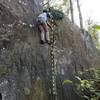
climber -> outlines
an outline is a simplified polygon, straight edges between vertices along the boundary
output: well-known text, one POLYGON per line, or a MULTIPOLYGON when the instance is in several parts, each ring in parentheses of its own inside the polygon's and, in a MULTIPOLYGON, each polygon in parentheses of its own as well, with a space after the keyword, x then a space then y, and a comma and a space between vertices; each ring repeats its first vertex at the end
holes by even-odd
POLYGON ((49 22, 50 16, 50 12, 46 10, 43 10, 43 13, 42 13, 38 16, 37 21, 38 28, 40 32, 40 40, 41 44, 44 44, 46 41, 49 45, 50 44, 50 40, 49 31, 49 26, 52 30, 52 28, 49 22))

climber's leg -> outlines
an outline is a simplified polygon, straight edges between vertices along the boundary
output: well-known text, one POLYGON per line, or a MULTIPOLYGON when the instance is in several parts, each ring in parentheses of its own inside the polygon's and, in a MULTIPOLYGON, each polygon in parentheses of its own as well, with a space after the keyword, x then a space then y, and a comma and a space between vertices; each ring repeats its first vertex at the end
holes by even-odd
POLYGON ((40 31, 40 35, 41 43, 43 44, 45 41, 45 32, 42 24, 40 25, 38 25, 40 31))
POLYGON ((50 42, 49 30, 48 26, 46 22, 44 22, 43 25, 46 35, 46 40, 49 44, 50 42))
POLYGON ((49 31, 47 31, 46 34, 46 39, 48 44, 50 44, 50 40, 49 31))

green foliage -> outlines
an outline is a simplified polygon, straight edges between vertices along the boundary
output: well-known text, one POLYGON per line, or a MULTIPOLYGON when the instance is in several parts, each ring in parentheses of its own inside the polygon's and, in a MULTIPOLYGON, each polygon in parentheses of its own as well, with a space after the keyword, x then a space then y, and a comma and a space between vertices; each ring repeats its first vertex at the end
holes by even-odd
POLYGON ((79 75, 75 76, 75 79, 77 79, 76 83, 75 80, 73 83, 71 80, 67 80, 67 79, 63 81, 63 85, 66 84, 73 84, 74 88, 74 90, 77 94, 78 95, 81 97, 87 98, 85 99, 88 100, 100 100, 100 70, 99 69, 95 70, 97 69, 92 69, 87 71, 91 71, 92 75, 92 77, 91 75, 92 79, 83 79, 82 77, 82 73, 84 75, 86 71, 83 72, 79 71, 79 75))
POLYGON ((89 27, 89 32, 98 50, 100 50, 100 34, 99 29, 100 31, 100 25, 94 24, 96 23, 92 23, 89 27))
POLYGON ((69 1, 67 0, 62 0, 65 2, 62 4, 67 5, 65 4, 69 1))
POLYGON ((56 20, 62 20, 64 17, 64 13, 62 11, 55 9, 53 9, 51 13, 55 21, 56 20))
POLYGON ((71 80, 67 80, 67 79, 63 81, 63 85, 65 84, 69 84, 73 82, 71 80))
POLYGON ((100 30, 100 25, 96 25, 96 23, 93 27, 94 29, 99 30, 100 30))
POLYGON ((80 82, 81 83, 76 83, 75 86, 75 90, 77 93, 78 94, 83 97, 87 98, 89 100, 100 100, 100 70, 94 70, 94 76, 93 74, 94 78, 93 79, 85 80, 86 79, 81 79, 80 76, 76 76, 76 77, 80 82))
POLYGON ((86 100, 100 100, 100 69, 91 69, 92 77, 91 75, 92 79, 83 79, 82 77, 82 73, 84 76, 86 72, 89 71, 90 73, 90 70, 87 70, 83 72, 79 71, 77 75, 76 77, 75 75, 75 79, 77 79, 77 81, 74 81, 74 82, 70 80, 66 79, 63 81, 63 85, 66 84, 73 84, 74 88, 74 90, 77 94, 78 95, 81 97, 86 98, 86 100))

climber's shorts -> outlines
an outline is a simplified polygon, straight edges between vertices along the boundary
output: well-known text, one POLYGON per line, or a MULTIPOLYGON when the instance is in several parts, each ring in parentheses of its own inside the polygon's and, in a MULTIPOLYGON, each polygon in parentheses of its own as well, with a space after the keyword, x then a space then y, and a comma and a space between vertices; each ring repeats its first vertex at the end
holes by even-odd
POLYGON ((38 24, 41 24, 45 22, 45 20, 43 18, 39 17, 37 19, 38 24))

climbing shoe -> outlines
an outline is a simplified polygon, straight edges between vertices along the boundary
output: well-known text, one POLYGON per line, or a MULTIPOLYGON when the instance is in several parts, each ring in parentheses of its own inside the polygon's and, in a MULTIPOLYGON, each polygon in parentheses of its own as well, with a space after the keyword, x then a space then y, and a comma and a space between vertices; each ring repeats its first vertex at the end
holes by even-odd
POLYGON ((40 42, 40 44, 44 44, 45 43, 42 39, 40 42))
POLYGON ((50 46, 51 42, 48 40, 47 41, 47 42, 50 46))

